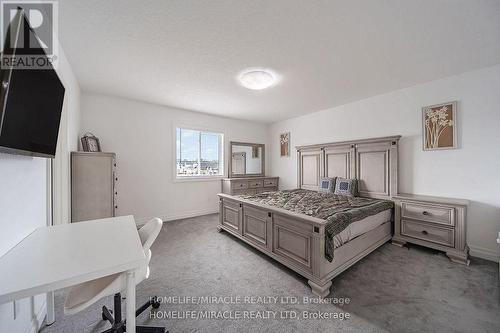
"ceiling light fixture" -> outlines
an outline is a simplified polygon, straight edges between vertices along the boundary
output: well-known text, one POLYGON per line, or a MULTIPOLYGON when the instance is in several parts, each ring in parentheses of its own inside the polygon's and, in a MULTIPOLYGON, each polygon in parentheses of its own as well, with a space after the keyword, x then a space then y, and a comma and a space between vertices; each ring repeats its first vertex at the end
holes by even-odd
POLYGON ((238 79, 242 86, 252 90, 260 90, 268 88, 275 84, 277 80, 276 75, 272 71, 265 69, 258 69, 252 68, 254 69, 248 69, 244 71, 239 75, 238 79))

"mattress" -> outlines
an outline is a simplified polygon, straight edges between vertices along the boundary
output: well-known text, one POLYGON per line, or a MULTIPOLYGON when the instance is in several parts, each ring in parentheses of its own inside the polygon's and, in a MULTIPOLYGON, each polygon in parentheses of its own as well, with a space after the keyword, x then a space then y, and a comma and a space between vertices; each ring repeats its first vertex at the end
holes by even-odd
POLYGON ((338 234, 333 238, 334 244, 334 248, 337 248, 345 244, 351 240, 357 237, 374 229, 383 224, 391 221, 392 210, 388 209, 373 215, 369 216, 361 220, 352 223, 348 226, 343 231, 338 234))

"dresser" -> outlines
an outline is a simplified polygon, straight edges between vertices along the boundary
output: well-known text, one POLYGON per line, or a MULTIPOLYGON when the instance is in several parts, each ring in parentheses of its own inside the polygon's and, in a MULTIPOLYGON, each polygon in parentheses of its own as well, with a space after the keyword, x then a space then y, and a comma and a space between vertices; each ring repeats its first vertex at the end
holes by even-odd
POLYGON ((222 180, 222 193, 233 195, 250 195, 264 192, 277 191, 279 184, 279 177, 267 177, 253 177, 231 178, 226 178, 222 180))
POLYGON ((466 243, 466 211, 468 204, 467 200, 448 198, 405 194, 401 194, 393 197, 395 204, 395 228, 392 243, 396 245, 402 246, 408 242, 439 250, 444 251, 451 261, 468 265, 469 261, 468 255, 469 249, 466 243))
POLYGON ((71 152, 71 222, 75 222, 105 218, 116 216, 117 202, 117 194, 116 183, 118 179, 116 169, 116 155, 113 153, 95 152, 71 152))

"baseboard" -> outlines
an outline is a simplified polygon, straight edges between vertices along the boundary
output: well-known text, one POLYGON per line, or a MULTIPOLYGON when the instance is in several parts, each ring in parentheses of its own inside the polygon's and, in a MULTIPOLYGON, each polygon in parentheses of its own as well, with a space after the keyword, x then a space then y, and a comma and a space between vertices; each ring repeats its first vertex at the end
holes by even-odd
POLYGON ((41 328, 43 323, 46 316, 46 302, 43 302, 39 310, 32 319, 29 326, 26 331, 26 333, 38 333, 41 328))
POLYGON ((481 258, 487 260, 497 262, 499 262, 500 256, 500 255, 497 251, 493 251, 482 247, 469 245, 470 252, 469 250, 469 252, 470 256, 475 257, 481 258))
MULTIPOLYGON (((208 209, 203 209, 195 210, 187 212, 180 213, 169 215, 167 215, 155 216, 160 218, 161 220, 165 222, 183 219, 212 214, 218 213, 220 209, 216 208, 217 209, 211 208, 206 208, 208 209)), ((136 219, 137 226, 138 225, 142 225, 154 217, 149 217, 147 218, 142 218, 136 219)))
POLYGON ((189 218, 206 215, 218 213, 219 212, 219 208, 213 209, 215 208, 209 208, 207 209, 202 209, 194 211, 177 214, 168 216, 165 216, 161 217, 163 221, 172 221, 176 220, 189 218))

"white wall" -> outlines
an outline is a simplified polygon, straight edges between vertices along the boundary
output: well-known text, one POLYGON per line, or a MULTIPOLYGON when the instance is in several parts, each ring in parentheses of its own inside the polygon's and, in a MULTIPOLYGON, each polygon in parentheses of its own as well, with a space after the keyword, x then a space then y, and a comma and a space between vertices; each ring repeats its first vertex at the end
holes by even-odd
POLYGON ((495 239, 500 227, 500 65, 416 86, 273 124, 270 137, 271 143, 271 175, 282 177, 280 183, 283 188, 296 188, 296 155, 292 147, 291 157, 279 157, 279 132, 291 131, 291 147, 308 144, 394 135, 402 135, 399 152, 399 191, 403 193, 411 193, 471 199, 468 213, 467 228, 467 238, 472 254, 497 261, 500 251, 495 239), (460 148, 455 150, 423 152, 422 148, 421 125, 421 107, 453 100, 458 100, 458 123, 460 148))
POLYGON ((64 104, 64 111, 62 115, 57 148, 56 153, 56 157, 53 162, 54 175, 53 186, 54 195, 53 210, 53 223, 57 225, 70 222, 71 213, 70 209, 71 205, 70 200, 70 152, 77 150, 79 146, 80 114, 80 88, 63 51, 61 47, 60 51, 61 57, 59 63, 59 75, 64 78, 63 82, 66 88, 66 92, 64 104))
POLYGON ((177 125, 225 132, 225 171, 227 175, 228 147, 229 141, 255 142, 267 144, 268 126, 261 124, 241 121, 123 99, 95 94, 82 94, 82 132, 90 131, 99 138, 103 151, 113 152, 117 153, 118 175, 118 215, 133 214, 140 224, 151 217, 156 216, 169 220, 216 212, 218 208, 218 200, 216 195, 221 189, 221 181, 174 181, 175 153, 174 127, 177 125))
MULTIPOLYGON (((0 154, 0 257, 12 247, 37 228, 47 225, 47 159, 22 156, 0 154)), ((69 147, 74 148, 77 141, 77 129, 79 128, 80 88, 62 49, 60 49, 58 74, 66 90, 55 162, 61 161, 58 184, 65 184, 55 191, 64 191, 57 193, 63 202, 58 206, 62 214, 68 215, 69 207, 68 201, 69 185, 69 164, 64 161, 69 161, 69 147)), ((0 332, 36 332, 45 315, 45 295, 39 295, 33 299, 27 298, 15 302, 17 316, 14 321, 14 303, 0 304, 0 332)))

